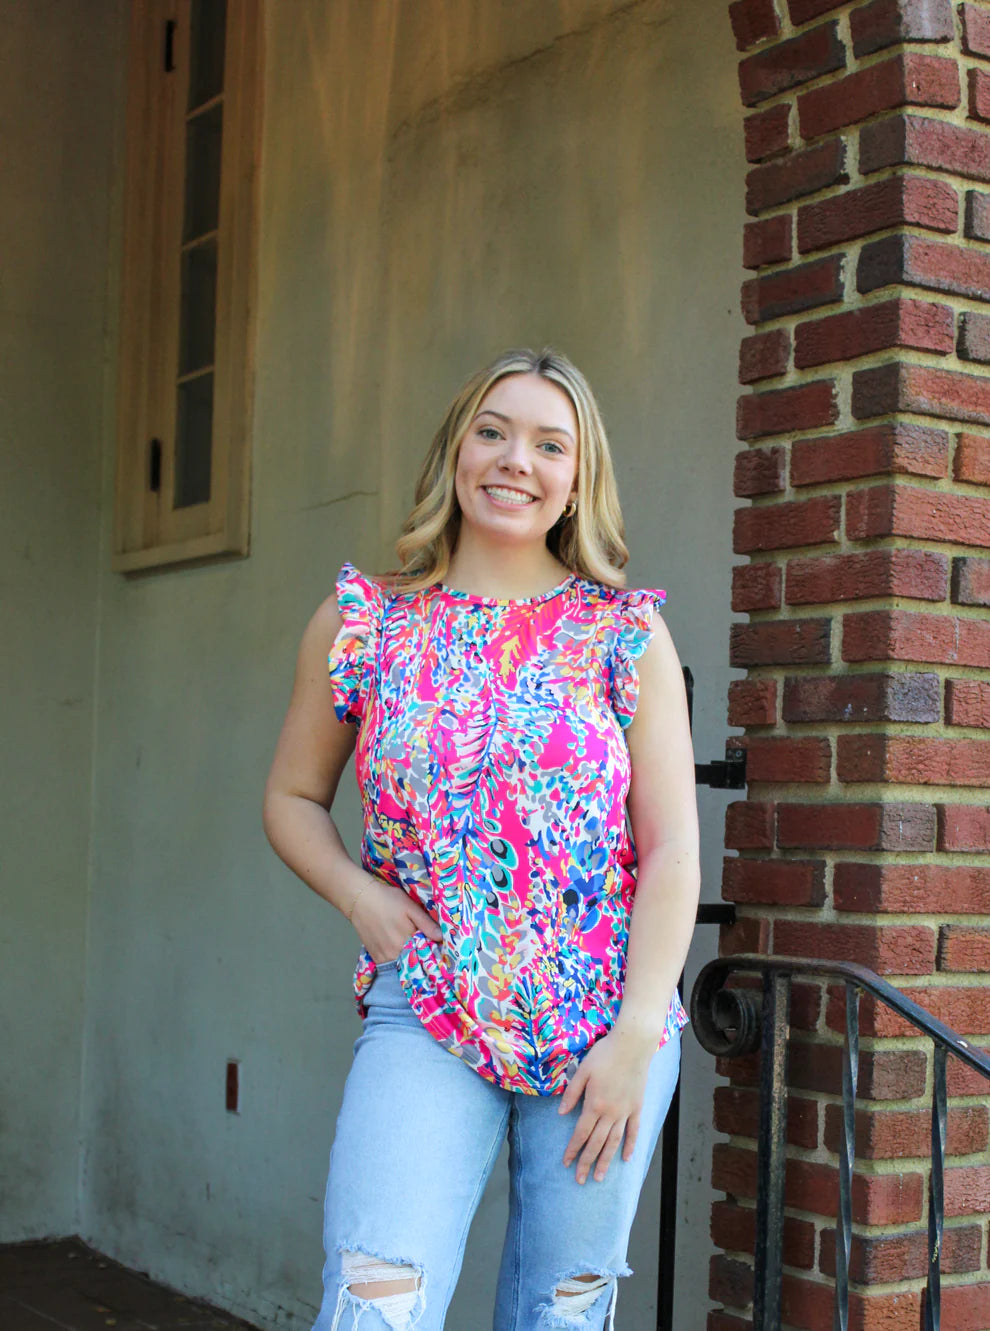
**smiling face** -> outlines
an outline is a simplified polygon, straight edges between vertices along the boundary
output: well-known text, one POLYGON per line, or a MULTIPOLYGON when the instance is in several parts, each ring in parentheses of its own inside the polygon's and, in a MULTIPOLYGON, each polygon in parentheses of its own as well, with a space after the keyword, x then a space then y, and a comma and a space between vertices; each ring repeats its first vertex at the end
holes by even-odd
POLYGON ((545 541, 546 533, 555 525, 569 499, 576 498, 578 447, 578 422, 570 397, 554 383, 538 374, 511 374, 497 381, 484 397, 460 444, 454 484, 462 516, 462 528, 499 541, 545 541))

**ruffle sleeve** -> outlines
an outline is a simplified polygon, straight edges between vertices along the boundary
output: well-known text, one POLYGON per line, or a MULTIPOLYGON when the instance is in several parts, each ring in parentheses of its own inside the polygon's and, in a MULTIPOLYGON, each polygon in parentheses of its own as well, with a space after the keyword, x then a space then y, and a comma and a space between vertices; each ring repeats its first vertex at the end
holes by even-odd
POLYGON ((343 622, 329 653, 328 664, 334 710, 339 721, 359 724, 363 719, 369 695, 373 685, 384 603, 384 588, 366 577, 350 563, 344 563, 336 580, 336 589, 338 608, 343 622))
POLYGON ((639 688, 639 678, 635 663, 642 656, 654 635, 652 612, 663 607, 667 593, 659 589, 636 589, 618 593, 613 604, 615 636, 611 659, 610 679, 611 687, 611 706, 624 730, 631 723, 637 707, 639 688))

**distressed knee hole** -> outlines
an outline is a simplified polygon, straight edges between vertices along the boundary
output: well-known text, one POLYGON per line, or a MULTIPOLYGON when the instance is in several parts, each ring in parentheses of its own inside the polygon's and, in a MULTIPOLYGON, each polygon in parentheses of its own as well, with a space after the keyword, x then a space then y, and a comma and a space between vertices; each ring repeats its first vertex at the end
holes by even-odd
POLYGON ((577 1316, 588 1311, 611 1283, 609 1279, 600 1275, 589 1273, 560 1280, 555 1291, 553 1307, 556 1312, 570 1316, 577 1316))
MULTIPOLYGON (((343 1300, 347 1294, 360 1306, 372 1306, 393 1331, 405 1331, 413 1325, 413 1314, 422 1292, 423 1276, 422 1271, 410 1263, 392 1262, 355 1250, 344 1250, 341 1254, 341 1295, 339 1311, 343 1312, 343 1300)), ((355 1313, 354 1325, 359 1318, 355 1313)))

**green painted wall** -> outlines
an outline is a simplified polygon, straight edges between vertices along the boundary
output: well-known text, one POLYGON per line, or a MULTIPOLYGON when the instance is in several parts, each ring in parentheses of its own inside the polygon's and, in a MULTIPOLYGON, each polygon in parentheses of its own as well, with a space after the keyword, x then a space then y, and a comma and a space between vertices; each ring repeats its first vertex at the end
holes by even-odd
MULTIPOLYGON (((80 592, 91 678, 95 622, 99 646, 92 751, 85 736, 72 763, 80 835, 64 869, 85 884, 89 777, 92 758, 91 876, 80 1202, 82 1234, 114 1255, 268 1326, 303 1327, 318 1298, 322 1188, 333 1123, 357 1025, 348 991, 356 941, 348 925, 297 883, 267 847, 260 825, 260 794, 288 695, 298 635, 345 557, 370 570, 386 565, 420 457, 447 401, 465 374, 506 344, 555 342, 583 367, 600 395, 613 443, 633 557, 630 582, 668 588, 667 623, 698 680, 695 727, 699 760, 721 756, 725 731, 734 403, 744 166, 732 39, 722 0, 415 0, 279 0, 269 3, 251 556, 244 561, 128 579, 108 572, 113 438, 105 437, 99 566, 94 516, 86 530, 90 580, 80 592), (226 1059, 241 1059, 242 1113, 223 1111, 226 1059)), ((706 1282, 712 1071, 687 1036, 678 1324, 700 1324, 706 1282)), ((506 1200, 501 1173, 478 1213, 450 1325, 482 1331, 506 1200)), ((650 1324, 657 1208, 651 1180, 619 1301, 627 1326, 650 1324)), ((88 202, 106 208, 106 167, 121 164, 122 78, 111 64, 101 95, 117 99, 114 127, 92 106, 96 171, 88 202)), ((702 791, 707 896, 717 898, 725 798, 702 791)), ((115 185, 113 258, 103 291, 114 366, 120 213, 115 185)), ((126 3, 105 0, 103 61, 117 60, 126 3)), ((349 781, 338 809, 348 844, 357 848, 358 798, 349 781)), ((114 382, 93 365, 85 386, 111 420, 114 382)), ((81 998, 82 895, 77 929, 64 950, 75 971, 73 1021, 81 998)), ((35 47, 71 41, 37 27, 35 47)), ((52 126, 54 153, 76 126, 52 126)), ((36 669, 42 629, 23 661, 36 669)), ((95 434, 87 474, 95 487, 95 434)))
POLYGON ((0 0, 0 108, 3 190, 0 224, 0 585, 4 621, 0 639, 0 811, 0 1180, 0 1240, 72 1232, 77 1226, 79 1112, 101 526, 101 449, 106 436, 105 341, 111 144, 117 110, 113 71, 119 56, 116 15, 106 7, 77 0, 0 0))

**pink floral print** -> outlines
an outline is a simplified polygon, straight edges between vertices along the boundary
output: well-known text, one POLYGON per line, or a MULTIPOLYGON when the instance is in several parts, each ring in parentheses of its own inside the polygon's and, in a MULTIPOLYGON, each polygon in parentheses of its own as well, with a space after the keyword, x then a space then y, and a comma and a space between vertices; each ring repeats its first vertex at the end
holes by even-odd
MULTIPOLYGON (((405 944, 396 968, 404 990, 423 1025, 438 1041, 489 1081, 513 1091, 544 1095, 560 1092, 590 1046, 613 1026, 621 999, 637 861, 624 814, 631 772, 624 732, 635 712, 638 692, 636 661, 652 638, 652 611, 666 600, 664 591, 619 590, 573 575, 542 596, 507 602, 435 585, 419 592, 396 593, 344 563, 335 586, 343 625, 328 656, 333 703, 338 719, 358 724, 355 761, 365 820, 360 859, 366 871, 406 891, 437 919, 444 936, 439 944, 416 932, 405 944)), ((359 1012, 375 974, 374 961, 363 950, 353 979, 359 1012)), ((675 993, 660 1044, 685 1025, 688 1017, 675 993)))

